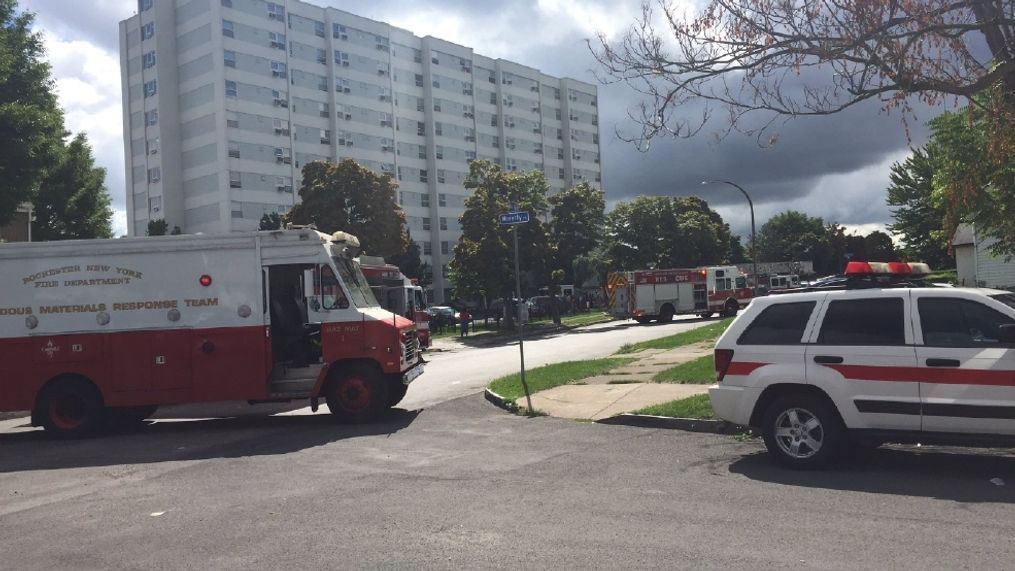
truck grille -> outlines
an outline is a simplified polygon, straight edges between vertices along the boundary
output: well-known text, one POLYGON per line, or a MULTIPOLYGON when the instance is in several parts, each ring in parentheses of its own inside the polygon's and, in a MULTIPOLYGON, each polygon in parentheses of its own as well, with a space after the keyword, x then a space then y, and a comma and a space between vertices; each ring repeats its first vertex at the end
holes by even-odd
POLYGON ((418 340, 415 334, 412 334, 407 340, 403 341, 403 354, 405 362, 412 362, 416 359, 419 349, 418 344, 418 340))

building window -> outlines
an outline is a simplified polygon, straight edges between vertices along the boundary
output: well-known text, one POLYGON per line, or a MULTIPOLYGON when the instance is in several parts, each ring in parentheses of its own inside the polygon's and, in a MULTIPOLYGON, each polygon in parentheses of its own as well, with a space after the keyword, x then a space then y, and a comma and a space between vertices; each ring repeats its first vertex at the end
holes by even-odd
POLYGON ((315 35, 324 39, 325 35, 325 26, 324 22, 314 21, 315 29, 315 35))
POLYGON ((148 51, 143 56, 143 68, 148 69, 154 67, 156 63, 156 55, 154 51, 148 51))
POLYGON ((432 245, 430 242, 426 241, 422 242, 423 246, 423 254, 426 255, 432 255, 432 245))
POLYGON ((319 115, 326 118, 330 116, 329 104, 327 103, 318 102, 319 115))
POLYGON ((236 55, 234 51, 226 50, 224 52, 224 64, 226 67, 235 68, 236 66, 236 55))
POLYGON ((233 7, 232 0, 221 0, 221 5, 224 7, 231 8, 233 7))
POLYGON ((241 175, 238 171, 229 171, 229 183, 231 188, 242 188, 241 175))
POLYGON ((417 135, 420 136, 425 136, 425 123, 421 122, 417 122, 417 135))
POLYGON ((151 39, 154 35, 155 31, 154 22, 150 22, 145 24, 141 28, 141 34, 142 40, 146 40, 151 39))
POLYGON ((289 121, 285 119, 277 118, 273 118, 273 125, 275 133, 279 135, 286 136, 290 135, 289 121))
POLYGON ((271 71, 273 76, 283 78, 287 77, 287 66, 284 62, 274 61, 270 62, 271 71))
POLYGON ((428 182, 428 171, 425 169, 420 169, 419 174, 419 182, 423 182, 424 183, 428 182))
POLYGON ((418 87, 423 87, 423 75, 421 74, 415 74, 415 86, 418 87))
POLYGON ((350 65, 349 60, 349 53, 336 50, 334 52, 335 65, 341 65, 347 67, 350 65))
POLYGON ((231 218, 243 218, 243 209, 242 202, 236 201, 231 201, 231 218))
POLYGON ((278 4, 271 2, 267 2, 267 14, 268 18, 274 20, 283 21, 285 13, 284 7, 278 4))
POLYGON ((139 0, 139 11, 142 12, 149 10, 153 7, 154 0, 139 0))
POLYGON ((160 196, 149 197, 149 211, 153 214, 161 212, 162 202, 162 197, 160 196))
POLYGON ((326 50, 322 48, 318 48, 316 51, 316 61, 323 65, 327 65, 326 56, 326 50))
POLYGON ((436 159, 443 159, 444 157, 444 147, 440 145, 436 145, 436 159))
POLYGON ((222 20, 222 32, 223 36, 233 38, 234 36, 234 22, 227 20, 222 20))
POLYGON ((435 135, 440 136, 444 135, 443 134, 443 126, 441 122, 435 122, 435 135))
POLYGON ((421 196, 421 207, 428 208, 430 207, 430 198, 428 194, 424 193, 421 196))
POLYGON ((422 54, 421 50, 417 49, 413 49, 413 61, 416 63, 421 63, 422 59, 422 54))
POLYGON ((450 251, 450 245, 448 241, 441 241, 441 254, 445 256, 449 255, 450 251))
POLYGON ((330 145, 331 143, 330 130, 324 129, 320 129, 320 143, 330 145))
POLYGON ((272 90, 272 94, 273 100, 274 105, 282 107, 287 107, 288 105, 287 93, 279 90, 272 90))
POLYGON ((348 39, 347 30, 345 26, 337 24, 333 24, 333 38, 337 39, 346 40, 348 39))
POLYGON ((269 32, 269 46, 276 49, 285 50, 286 38, 285 34, 274 32, 269 32))
POLYGON ((430 231, 431 229, 431 218, 427 217, 422 218, 423 230, 426 231, 430 231))
POLYGON ((237 85, 235 81, 227 80, 225 82, 225 92, 227 97, 237 97, 237 85))
POLYGON ((157 91, 157 80, 152 80, 144 83, 144 97, 147 98, 156 95, 157 91))
POLYGON ((156 109, 145 112, 144 117, 146 126, 155 126, 158 122, 158 110, 156 109))
POLYGON ((442 193, 441 193, 439 194, 438 195, 438 203, 440 207, 446 207, 447 205, 446 198, 446 194, 442 193))
POLYGON ((159 153, 160 147, 160 138, 154 138, 146 141, 146 153, 150 155, 154 155, 159 153))
POLYGON ((445 217, 440 217, 439 220, 439 224, 440 230, 445 231, 448 229, 447 218, 445 217))
POLYGON ((241 158, 240 148, 239 143, 230 141, 228 144, 228 156, 231 158, 237 158, 237 159, 241 158))
POLYGON ((392 127, 392 118, 390 114, 386 112, 379 112, 380 122, 380 126, 385 127, 392 127))
POLYGON ((445 183, 446 179, 446 174, 444 169, 438 169, 437 171, 437 175, 438 183, 445 183))
POLYGON ((160 167, 153 167, 148 170, 147 175, 149 183, 153 183, 161 181, 161 171, 160 167))

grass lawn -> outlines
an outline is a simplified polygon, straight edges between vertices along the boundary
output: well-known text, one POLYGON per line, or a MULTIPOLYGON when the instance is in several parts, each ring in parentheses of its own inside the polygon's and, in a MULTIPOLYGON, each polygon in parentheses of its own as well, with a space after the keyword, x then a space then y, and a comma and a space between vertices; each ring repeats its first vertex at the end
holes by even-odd
POLYGON ((652 406, 636 411, 635 414, 649 415, 682 418, 716 419, 716 417, 707 394, 702 394, 670 402, 652 406))
POLYGON ((653 381, 660 382, 682 384, 711 384, 715 383, 714 357, 710 354, 663 371, 657 374, 653 377, 653 381))
POLYGON ((727 318, 707 325, 666 337, 632 344, 626 344, 619 349, 617 354, 628 354, 647 349, 669 349, 681 346, 707 341, 712 341, 718 338, 732 322, 733 318, 727 318))
MULTIPOLYGON (((562 326, 569 327, 579 327, 611 321, 615 319, 608 314, 601 312, 593 312, 589 313, 581 313, 574 315, 567 315, 561 316, 562 326)), ((481 318, 470 322, 470 336, 475 334, 484 335, 488 334, 517 335, 517 328, 506 329, 503 319, 499 329, 495 320, 490 319, 487 327, 481 318)), ((446 326, 444 333, 436 333, 434 328, 430 330, 432 338, 460 337, 460 325, 446 326)), ((525 325, 548 325, 553 323, 551 319, 540 319, 529 322, 525 325)))
MULTIPOLYGON (((630 358, 613 357, 593 360, 564 362, 540 367, 526 371, 526 381, 532 393, 562 385, 573 383, 582 379, 606 373, 610 370, 628 364, 636 359, 630 358)), ((515 373, 494 380, 488 386, 492 391, 508 400, 514 401, 525 396, 519 373, 515 373)))

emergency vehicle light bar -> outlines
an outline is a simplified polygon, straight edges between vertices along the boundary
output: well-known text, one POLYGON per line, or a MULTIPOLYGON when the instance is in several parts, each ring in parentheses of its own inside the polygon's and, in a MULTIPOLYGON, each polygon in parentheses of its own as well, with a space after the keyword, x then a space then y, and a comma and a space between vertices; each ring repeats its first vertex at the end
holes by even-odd
POLYGON ((849 261, 844 273, 847 276, 883 275, 900 276, 923 276, 929 274, 931 270, 928 264, 922 263, 888 262, 862 261, 849 261))

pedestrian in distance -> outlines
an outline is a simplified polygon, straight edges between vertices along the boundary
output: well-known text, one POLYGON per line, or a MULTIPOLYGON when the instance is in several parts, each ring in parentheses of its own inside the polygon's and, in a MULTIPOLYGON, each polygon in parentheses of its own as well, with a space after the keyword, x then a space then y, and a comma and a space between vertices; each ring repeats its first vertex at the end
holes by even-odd
POLYGON ((472 316, 469 314, 467 309, 463 309, 459 314, 459 318, 461 322, 461 331, 460 336, 463 337, 468 336, 469 332, 469 322, 472 316))

